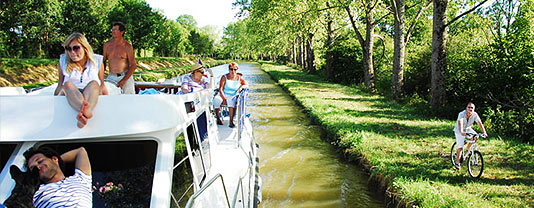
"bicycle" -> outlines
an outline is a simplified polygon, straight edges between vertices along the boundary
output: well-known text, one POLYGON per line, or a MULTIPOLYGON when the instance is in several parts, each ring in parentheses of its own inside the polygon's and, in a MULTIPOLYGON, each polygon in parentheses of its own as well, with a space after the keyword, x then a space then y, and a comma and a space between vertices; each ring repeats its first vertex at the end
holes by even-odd
MULTIPOLYGON (((471 143, 472 144, 466 152, 464 149, 463 153, 464 153, 460 159, 460 163, 462 163, 463 159, 467 157, 468 171, 471 177, 478 178, 481 176, 484 168, 484 163, 482 155, 478 150, 477 145, 476 147, 476 142, 480 136, 483 136, 483 134, 477 134, 467 133, 467 135, 471 140, 466 139, 465 142, 467 144, 471 143)), ((456 166, 457 157, 456 153, 457 149, 457 144, 458 143, 454 142, 451 148, 451 162, 453 166, 456 166)))

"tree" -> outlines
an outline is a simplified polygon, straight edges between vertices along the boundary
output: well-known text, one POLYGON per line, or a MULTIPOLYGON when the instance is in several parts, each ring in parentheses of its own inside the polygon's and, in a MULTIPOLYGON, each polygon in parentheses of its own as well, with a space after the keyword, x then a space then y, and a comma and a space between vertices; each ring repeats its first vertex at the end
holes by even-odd
POLYGON ((108 15, 109 25, 117 21, 123 22, 127 28, 125 35, 126 38, 130 40, 133 47, 138 50, 138 56, 141 50, 146 50, 154 48, 158 38, 160 36, 157 32, 159 28, 163 25, 164 19, 162 15, 152 9, 146 2, 138 0, 120 0, 118 4, 110 11, 108 15))
POLYGON ((104 41, 108 34, 109 34, 106 25, 104 25, 104 16, 98 15, 99 11, 95 11, 93 6, 90 4, 89 0, 69 0, 64 2, 65 3, 64 8, 62 14, 64 19, 61 32, 64 39, 74 32, 79 32, 85 35, 88 41, 91 45, 96 53, 102 49, 104 41))
POLYGON ((362 48, 362 52, 364 67, 364 72, 365 86, 372 91, 376 90, 375 89, 375 75, 373 61, 373 46, 375 37, 374 32, 375 26, 381 18, 379 19, 375 19, 375 15, 378 6, 380 6, 380 0, 368 0, 362 1, 363 5, 353 6, 350 4, 353 2, 347 2, 343 3, 339 0, 349 17, 350 22, 360 44, 362 48), (358 27, 356 20, 360 20, 364 22, 365 26, 365 39, 363 36, 358 27), (356 10, 356 14, 362 14, 364 15, 356 19, 353 15, 352 9, 356 10))
POLYGON ((190 30, 197 27, 197 22, 192 15, 189 15, 185 14, 177 17, 176 22, 180 23, 181 24, 189 30, 190 30))
POLYGON ((185 45, 188 41, 187 36, 188 38, 188 32, 181 24, 171 20, 166 19, 163 24, 159 31, 159 34, 167 34, 167 35, 159 37, 156 46, 155 51, 157 51, 160 56, 172 56, 179 57, 186 53, 185 49, 185 45))
POLYGON ((446 95, 446 79, 445 74, 447 66, 446 54, 447 27, 462 17, 472 12, 486 2, 488 0, 484 0, 475 6, 452 19, 451 21, 447 22, 447 12, 448 0, 433 0, 433 27, 432 44, 431 81, 431 95, 430 104, 432 109, 437 109, 444 106, 446 95))
POLYGON ((409 40, 411 32, 412 32, 418 19, 421 15, 428 7, 430 5, 430 1, 426 6, 421 6, 417 14, 413 19, 413 21, 407 32, 405 32, 405 0, 391 0, 391 10, 393 11, 394 25, 394 55, 393 59, 392 82, 392 94, 394 99, 399 99, 403 96, 404 72, 405 54, 406 46, 409 40))
POLYGON ((196 54, 202 54, 202 55, 206 54, 210 54, 214 52, 214 50, 213 45, 214 41, 210 39, 209 35, 201 32, 199 32, 195 29, 190 31, 189 40, 189 41, 193 47, 193 53, 196 54))
POLYGON ((60 27, 61 18, 61 8, 60 3, 56 0, 42 0, 22 1, 15 0, 11 1, 2 1, 0 4, 0 35, 2 46, 0 49, 0 54, 9 57, 18 57, 20 56, 29 58, 34 57, 48 57, 55 54, 50 54, 48 49, 54 47, 58 48, 57 28, 60 27))

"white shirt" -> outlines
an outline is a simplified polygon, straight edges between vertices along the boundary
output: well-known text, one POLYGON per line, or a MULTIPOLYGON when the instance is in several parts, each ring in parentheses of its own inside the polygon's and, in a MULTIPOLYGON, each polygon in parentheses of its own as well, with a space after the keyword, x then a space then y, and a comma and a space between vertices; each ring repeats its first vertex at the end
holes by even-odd
POLYGON ((464 124, 463 129, 465 133, 477 133, 470 127, 476 122, 481 122, 481 120, 477 113, 473 111, 470 117, 469 116, 469 121, 467 118, 467 110, 464 110, 458 114, 458 118, 455 125, 454 132, 459 133, 460 133, 459 122, 461 120, 463 120, 463 124, 464 124))
POLYGON ((64 179, 64 180, 53 183, 45 184, 41 184, 39 188, 33 196, 33 202, 36 208, 92 208, 92 177, 83 173, 80 169, 75 169, 75 174, 64 179))
POLYGON ((95 64, 88 60, 84 69, 73 68, 69 74, 67 71, 67 63, 66 59, 65 54, 60 54, 60 66, 64 76, 63 84, 70 80, 79 89, 83 89, 93 80, 97 81, 99 85, 101 85, 100 80, 98 74, 101 66, 103 62, 103 55, 94 54, 93 57, 96 62, 95 64))

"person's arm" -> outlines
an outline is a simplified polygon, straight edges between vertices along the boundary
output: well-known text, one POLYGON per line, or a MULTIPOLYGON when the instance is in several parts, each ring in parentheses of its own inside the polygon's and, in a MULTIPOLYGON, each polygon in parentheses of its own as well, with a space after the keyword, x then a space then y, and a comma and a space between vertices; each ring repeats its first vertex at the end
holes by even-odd
POLYGON ((107 67, 108 53, 108 42, 106 42, 103 47, 103 61, 104 73, 106 68, 107 67))
POLYGON ((487 132, 482 122, 481 121, 477 121, 478 126, 479 126, 483 133, 483 137, 487 137, 487 135, 488 137, 487 132))
POLYGON ((74 162, 75 168, 79 169, 83 172, 88 175, 91 175, 91 167, 88 155, 84 147, 79 147, 81 148, 74 149, 67 152, 61 155, 61 159, 66 163, 70 163, 74 162))
POLYGON ((243 77, 244 76, 240 76, 240 84, 241 84, 239 88, 238 87, 237 92, 239 92, 244 88, 248 88, 248 85, 246 81, 243 77))
POLYGON ((130 44, 128 44, 127 49, 127 56, 129 68, 128 71, 121 81, 118 82, 118 87, 123 88, 123 87, 129 78, 132 76, 136 69, 136 63, 135 56, 132 45, 130 44))
POLYGON ((213 89, 214 85, 214 76, 211 68, 210 68, 208 69, 207 69, 210 75, 210 79, 209 83, 207 87, 207 89, 213 89))
POLYGON ((190 87, 189 83, 190 83, 187 77, 188 76, 184 77, 184 81, 182 82, 181 87, 182 93, 189 93, 190 91, 190 87))
POLYGON ((224 89, 225 83, 226 81, 225 76, 221 76, 220 84, 219 89, 219 96, 223 99, 223 103, 225 103, 226 99, 225 95, 224 94, 224 89))
POLYGON ((54 93, 54 96, 60 95, 59 94, 62 89, 63 85, 64 77, 63 73, 61 69, 60 63, 59 62, 57 66, 58 72, 58 87, 57 85, 56 89, 54 93))
POLYGON ((459 130, 462 136, 466 136, 466 133, 464 131, 464 127, 463 129, 464 124, 463 119, 458 119, 458 124, 459 130))
POLYGON ((98 77, 99 75, 100 84, 101 82, 100 90, 102 95, 107 95, 109 94, 106 85, 105 87, 104 78, 104 66, 102 63, 101 66, 99 70, 98 77))

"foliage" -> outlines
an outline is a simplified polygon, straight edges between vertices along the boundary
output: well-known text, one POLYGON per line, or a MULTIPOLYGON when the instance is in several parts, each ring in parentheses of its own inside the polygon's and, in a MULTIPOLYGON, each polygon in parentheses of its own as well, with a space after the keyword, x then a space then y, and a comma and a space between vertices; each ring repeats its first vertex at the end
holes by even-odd
POLYGON ((163 24, 163 16, 156 12, 154 12, 146 2, 137 0, 121 0, 108 14, 109 25, 118 21, 125 23, 127 25, 127 29, 124 35, 126 39, 131 41, 132 46, 136 49, 151 49, 159 37, 157 31, 159 26, 163 24))
MULTIPOLYGON (((84 34, 91 45, 95 53, 99 53, 100 49, 103 47, 104 41, 108 34, 106 28, 108 28, 104 21, 105 17, 99 14, 100 11, 96 11, 92 5, 89 0, 71 0, 63 2, 65 3, 62 15, 64 20, 62 32, 62 37, 61 41, 68 37, 71 33, 75 32, 79 32, 84 34)), ((65 51, 59 50, 55 56, 57 57, 65 51)), ((56 47, 61 48, 60 45, 56 47)))
POLYGON ((358 54, 361 54, 361 47, 359 47, 359 44, 353 35, 349 35, 351 31, 346 30, 344 34, 339 37, 336 41, 336 44, 326 53, 330 53, 333 57, 333 68, 336 69, 333 73, 333 81, 337 83, 351 84, 355 83, 359 83, 363 82, 363 62, 358 54))
POLYGON ((190 51, 186 51, 187 37, 188 36, 187 31, 180 23, 175 22, 171 20, 165 19, 162 26, 160 29, 159 33, 164 34, 169 34, 166 36, 160 37, 158 40, 157 46, 155 50, 160 56, 169 57, 179 57, 187 53, 190 53, 190 51))
POLYGON ((193 52, 195 54, 210 54, 214 52, 214 44, 213 40, 211 40, 208 34, 199 32, 195 30, 191 30, 189 36, 189 41, 194 49, 193 52))
POLYGON ((196 22, 192 16, 183 15, 175 21, 164 19, 163 15, 153 10, 144 0, 68 0, 64 1, 56 0, 10 0, 0 2, 0 57, 13 58, 56 58, 64 51, 61 45, 67 36, 74 32, 79 32, 85 34, 95 53, 102 53, 102 47, 106 40, 111 38, 110 28, 113 22, 120 21, 126 24, 125 39, 129 41, 137 52, 154 50, 158 55, 171 56, 181 56, 193 53, 194 49, 201 54, 213 54, 214 50, 213 46, 217 33, 207 28, 201 30, 196 26, 196 22), (195 39, 195 43, 199 48, 195 49, 188 38, 191 31, 199 31, 200 38, 195 39))
POLYGON ((453 127, 456 120, 437 120, 421 115, 417 109, 392 102, 387 98, 367 93, 361 90, 362 86, 348 86, 327 82, 321 77, 284 67, 264 63, 261 68, 268 72, 301 103, 312 119, 327 130, 328 135, 349 160, 359 160, 370 172, 371 176, 383 183, 389 192, 396 196, 408 207, 530 207, 534 205, 534 194, 531 185, 534 180, 532 173, 534 166, 534 146, 519 142, 511 137, 500 137, 490 131, 489 138, 479 140, 477 144, 484 157, 485 165, 482 178, 476 179, 470 178, 465 167, 458 171, 453 168, 449 160, 450 149, 454 140, 453 127))

